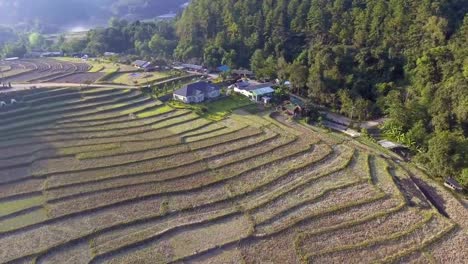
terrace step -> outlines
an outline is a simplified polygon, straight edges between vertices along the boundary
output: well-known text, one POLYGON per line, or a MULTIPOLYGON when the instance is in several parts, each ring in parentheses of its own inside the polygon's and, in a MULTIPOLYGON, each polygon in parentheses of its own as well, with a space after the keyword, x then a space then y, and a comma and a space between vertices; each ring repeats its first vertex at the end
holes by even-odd
POLYGON ((130 107, 124 111, 117 111, 111 112, 104 114, 100 114, 91 118, 82 118, 71 120, 63 120, 57 122, 57 126, 63 128, 88 127, 101 126, 99 125, 118 123, 122 121, 121 119, 125 118, 126 121, 131 113, 136 115, 143 112, 155 109, 162 107, 162 103, 159 101, 150 100, 149 102, 135 107, 130 107))
MULTIPOLYGON (((413 180, 414 174, 349 140, 329 139, 327 135, 320 135, 294 123, 280 123, 265 116, 255 116, 241 111, 217 123, 191 113, 172 109, 138 92, 86 87, 82 89, 57 89, 29 98, 41 105, 34 108, 23 109, 10 116, 4 115, 9 121, 17 114, 17 125, 26 127, 1 130, 0 149, 0 261, 9 263, 128 262, 138 260, 150 262, 187 263, 230 260, 257 263, 270 262, 293 263, 307 261, 350 263, 438 261, 444 263, 463 263, 464 258, 445 253, 452 251, 464 252, 466 231, 421 202, 419 187, 424 185, 413 180), (80 100, 65 99, 74 92, 80 94, 80 100), (433 218, 420 225, 427 216, 429 211, 433 218), (219 253, 237 251, 233 257, 219 253), (62 100, 56 104, 50 104, 48 100, 62 100)), ((41 63, 23 63, 25 68, 36 68, 35 72, 25 78, 74 69, 73 65, 45 60, 41 63)), ((455 207, 448 196, 443 196, 447 209, 460 208, 460 214, 453 219, 463 219, 463 207, 455 207)))
POLYGON ((162 112, 159 114, 157 114, 143 118, 132 119, 127 112, 128 111, 137 111, 156 110, 162 107, 159 102, 149 101, 149 102, 133 109, 127 110, 127 111, 115 112, 115 117, 111 118, 104 118, 101 120, 92 121, 76 122, 76 124, 57 124, 51 131, 65 131, 83 128, 93 128, 97 129, 104 126, 120 125, 126 123, 130 121, 135 122, 139 122, 151 119, 156 117, 160 117, 164 115, 175 111, 162 112), (137 110, 141 108, 143 110, 137 110))
MULTIPOLYGON (((431 257, 434 263, 466 263, 466 254, 462 253, 466 251, 466 246, 468 238, 466 231, 460 226, 455 226, 452 230, 443 235, 438 236, 439 239, 434 239, 431 243, 427 243, 423 245, 419 245, 420 247, 417 251, 427 253, 431 257), (447 254, 447 252, 457 252, 453 254, 447 254)), ((404 261, 406 259, 400 258, 404 261)), ((406 255, 410 256, 409 254, 406 255)))
POLYGON ((56 88, 54 89, 48 89, 44 91, 38 93, 34 93, 29 95, 25 95, 23 98, 24 101, 29 102, 41 99, 47 99, 48 97, 60 95, 69 93, 69 92, 78 90, 79 89, 71 88, 56 88))
POLYGON ((380 237, 375 237, 360 243, 346 245, 340 248, 332 249, 329 251, 321 251, 312 253, 307 257, 309 261, 319 262, 345 261, 349 263, 368 263, 376 261, 387 262, 414 251, 415 248, 420 248, 416 245, 422 245, 434 239, 452 229, 453 225, 448 223, 438 215, 427 213, 423 221, 415 223, 410 228, 401 230, 393 234, 380 237), (432 235, 435 231, 436 235, 432 235))
POLYGON ((274 221, 270 220, 256 227, 256 236, 261 237, 266 236, 269 234, 278 232, 293 224, 296 224, 316 215, 320 215, 328 210, 333 210, 340 209, 355 205, 365 203, 383 198, 384 196, 366 183, 358 183, 350 185, 344 185, 338 189, 323 193, 325 194, 319 197, 319 199, 314 200, 310 203, 300 204, 285 211, 275 216, 274 221), (350 202, 348 198, 352 192, 354 201, 350 202))
MULTIPOLYGON (((25 99, 22 99, 20 103, 21 108, 12 110, 10 111, 4 111, 0 112, 0 117, 3 119, 10 118, 18 115, 21 114, 30 112, 31 106, 29 103, 29 101, 25 101, 25 99)), ((74 92, 77 90, 69 89, 53 89, 53 91, 59 90, 64 90, 68 93, 70 92, 74 92)), ((13 93, 10 98, 19 98, 23 97, 24 98, 26 96, 21 96, 20 92, 19 94, 14 95, 13 93)), ((33 93, 34 92, 29 93, 32 94, 29 96, 32 96, 38 94, 44 93, 45 92, 36 91, 33 93)), ((57 94, 53 96, 57 96, 61 94, 65 94, 62 92, 57 94)), ((36 100, 45 99, 43 98, 38 98, 31 101, 36 100)), ((47 92, 52 92, 50 91, 44 91, 47 92)))
MULTIPOLYGON (((182 112, 174 112, 173 115, 163 116, 157 117, 149 121, 150 124, 145 124, 138 121, 134 126, 130 126, 131 120, 128 121, 129 127, 120 127, 118 126, 111 129, 93 129, 82 131, 70 131, 62 133, 41 134, 37 134, 34 136, 19 136, 15 139, 13 136, 12 140, 17 140, 21 138, 27 139, 30 144, 38 144, 47 142, 52 143, 64 142, 72 140, 84 140, 88 138, 94 140, 105 139, 109 139, 117 137, 130 136, 137 136, 142 134, 154 132, 160 129, 164 129, 176 126, 180 123, 199 119, 199 117, 188 112, 180 111, 182 112), (181 117, 180 120, 176 118, 181 117)), ((6 146, 11 147, 15 146, 6 146)))
POLYGON ((121 135, 128 135, 134 131, 138 131, 141 133, 152 130, 152 125, 155 125, 164 121, 172 119, 189 114, 190 113, 181 111, 179 112, 174 111, 169 113, 143 119, 131 119, 127 117, 125 120, 115 123, 93 127, 86 127, 65 129, 61 128, 53 128, 49 129, 50 133, 45 130, 37 131, 30 136, 26 134, 26 135, 19 134, 18 138, 22 137, 27 138, 40 138, 46 141, 66 140, 72 136, 76 136, 75 139, 80 139, 84 137, 103 138, 104 136, 117 133, 118 131, 122 132, 121 135), (96 135, 92 136, 94 132, 96 135))
MULTIPOLYGON (((19 115, 10 117, 4 119, 4 122, 9 123, 9 124, 27 120, 29 119, 36 118, 49 115, 54 113, 53 110, 49 110, 41 111, 40 107, 29 107, 28 112, 23 115, 19 115), (38 111, 35 110, 37 109, 38 111)), ((60 95, 53 97, 47 99, 52 100, 68 100, 68 102, 70 102, 74 103, 79 101, 81 97, 81 95, 77 92, 73 92, 75 93, 63 94, 65 95, 60 95)))
MULTIPOLYGON (((29 127, 33 125, 38 125, 51 123, 63 119, 68 119, 77 118, 90 115, 108 112, 125 109, 129 107, 129 105, 134 106, 152 100, 148 97, 145 97, 141 94, 136 94, 131 98, 119 98, 100 105, 98 104, 83 106, 81 110, 84 110, 97 107, 98 106, 97 110, 91 110, 87 111, 79 112, 73 115, 64 116, 62 115, 54 116, 46 118, 35 120, 31 122, 23 122, 18 124, 14 124, 0 128, 0 132, 16 131, 29 127), (123 101, 127 101, 127 104, 116 104, 123 101)), ((76 112, 76 109, 66 109, 65 112, 76 112)))
MULTIPOLYGON (((13 120, 16 121, 20 121, 24 119, 30 118, 32 116, 36 117, 47 116, 58 113, 65 114, 69 112, 76 112, 80 110, 87 109, 91 107, 102 106, 110 102, 111 103, 115 102, 115 100, 120 98, 119 103, 123 96, 129 96, 133 93, 124 91, 126 92, 117 92, 117 94, 112 94, 98 98, 86 99, 80 99, 69 101, 67 101, 51 105, 47 105, 44 107, 36 107, 36 113, 13 120), (71 108, 71 106, 76 106, 78 107, 71 108)), ((47 125, 41 126, 33 127, 29 129, 24 129, 20 132, 12 132, 14 140, 21 137, 25 137, 29 138, 34 137, 40 137, 44 135, 43 131, 48 132, 47 134, 57 134, 53 132, 59 128, 50 127, 50 124, 45 124, 47 125)), ((6 136, 9 134, 5 133, 3 134, 6 136)))
POLYGON ((346 226, 346 228, 336 229, 330 232, 327 232, 304 238, 300 241, 300 248, 301 252, 319 252, 324 251, 331 252, 335 249, 339 249, 348 245, 357 244, 378 237, 384 237, 392 235, 402 229, 408 229, 416 223, 423 221, 424 217, 415 209, 405 207, 403 210, 391 212, 382 215, 374 219, 351 226, 346 226), (340 239, 336 241, 335 237, 340 237, 340 239))
MULTIPOLYGON (((31 117, 30 113, 34 111, 34 115, 38 116, 49 115, 54 113, 58 113, 75 112, 81 109, 85 109, 90 106, 100 106, 96 103, 114 102, 118 99, 123 100, 121 99, 126 98, 134 94, 138 94, 135 92, 129 91, 120 91, 115 94, 110 94, 106 96, 102 96, 97 98, 92 98, 82 99, 79 94, 74 93, 72 94, 77 96, 76 100, 72 100, 55 103, 30 107, 26 109, 25 113, 29 113, 29 115, 20 115, 20 118, 31 117), (71 106, 77 106, 72 108, 71 106)), ((32 128, 28 130, 23 130, 24 132, 31 131, 39 131, 51 128, 32 128)), ((17 122, 17 116, 12 120, 17 122)))
MULTIPOLYGON (((120 170, 114 170, 117 172, 108 175, 111 177, 105 177, 103 176, 97 177, 95 173, 91 173, 88 178, 81 174, 82 175, 77 174, 75 178, 71 172, 66 172, 62 175, 57 174, 50 178, 52 183, 49 186, 49 188, 60 186, 68 186, 77 184, 94 183, 98 183, 102 181, 106 181, 111 179, 124 178, 130 178, 129 175, 138 176, 133 172, 129 170, 130 175, 120 170)), ((230 143, 228 141, 234 143, 229 145, 230 146, 248 138, 260 135, 258 132, 245 130, 243 133, 237 133, 232 135, 230 139, 225 139, 224 143, 220 143, 213 140, 207 140, 204 142, 198 142, 203 145, 199 149, 208 151, 218 147, 223 147, 220 153, 215 152, 209 155, 212 157, 225 153, 235 152, 236 148, 227 148, 224 146, 230 143)), ((159 177, 160 181, 164 181, 163 172, 169 170, 154 164, 153 158, 148 158, 147 161, 141 159, 135 162, 138 163, 151 162, 147 165, 155 166, 158 170, 147 169, 145 172, 154 174, 159 171, 162 176, 159 177)), ((184 161, 188 165, 192 165, 197 162, 201 161, 210 157, 201 157, 184 161)), ((182 160, 180 160, 178 164, 174 164, 168 163, 169 168, 177 168, 183 166, 182 160)), ((160 159, 165 156, 170 157, 174 155, 168 155, 163 152, 159 154, 154 154, 156 159, 160 159)), ((145 171, 141 170, 139 174, 144 175, 145 171)), ((186 155, 183 152, 180 156, 186 155)), ((115 166, 106 166, 112 168, 115 166)), ((189 148, 191 147, 185 146, 189 148)))
POLYGON ((354 185, 360 181, 360 177, 355 172, 359 170, 354 166, 346 167, 346 160, 341 166, 341 157, 336 158, 330 155, 310 167, 290 175, 285 179, 277 183, 269 188, 273 190, 263 196, 268 198, 266 203, 261 204, 260 208, 257 201, 248 201, 247 204, 251 203, 254 206, 247 206, 247 210, 252 210, 251 214, 255 222, 259 225, 266 225, 280 214, 284 214, 288 211, 298 207, 304 204, 310 203, 326 194, 328 192, 338 188, 342 188, 346 186, 354 185), (331 163, 330 169, 325 170, 319 166, 322 163, 331 163), (322 188, 317 187, 322 186, 322 188))
MULTIPOLYGON (((128 177, 114 177, 109 179, 105 179, 101 181, 74 184, 60 185, 56 184, 51 186, 47 189, 48 198, 63 198, 78 194, 80 195, 85 194, 90 194, 96 191, 107 191, 125 188, 125 187, 141 185, 166 181, 172 179, 186 177, 194 173, 200 173, 208 170, 207 166, 202 165, 192 164, 189 171, 185 173, 181 166, 180 166, 171 170, 162 171, 156 174, 159 176, 155 178, 155 173, 136 175, 128 175, 128 177), (179 171, 182 173, 177 173, 179 171)), ((265 143, 276 138, 268 135, 261 135, 234 141, 225 147, 227 148, 237 144, 237 148, 230 150, 235 151, 241 149, 248 149, 246 144, 253 142, 257 144, 265 143)), ((220 155, 225 155, 230 152, 221 152, 220 155)))
POLYGON ((121 136, 109 138, 79 140, 77 140, 46 142, 31 144, 26 144, 19 146, 17 145, 3 148, 0 154, 0 159, 2 160, 12 158, 23 158, 28 155, 36 153, 42 151, 48 151, 52 149, 61 149, 75 147, 82 147, 99 145, 108 144, 115 144, 121 142, 142 142, 152 140, 157 140, 169 137, 157 131, 151 131, 150 133, 146 132, 138 135, 126 136, 121 136))

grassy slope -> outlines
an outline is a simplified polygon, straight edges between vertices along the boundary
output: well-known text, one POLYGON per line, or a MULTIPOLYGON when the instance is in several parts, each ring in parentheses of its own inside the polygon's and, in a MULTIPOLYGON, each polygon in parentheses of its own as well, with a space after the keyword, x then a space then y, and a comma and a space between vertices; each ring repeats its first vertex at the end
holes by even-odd
POLYGON ((122 84, 131 85, 147 83, 155 81, 169 76, 168 74, 161 72, 139 72, 135 73, 123 73, 118 75, 110 81, 117 84, 122 84))
POLYGON ((244 97, 235 95, 236 96, 231 96, 220 99, 213 102, 198 104, 185 104, 181 102, 177 101, 172 101, 168 104, 172 107, 178 109, 191 109, 202 116, 208 119, 215 121, 219 121, 225 118, 229 115, 236 109, 254 104, 251 101, 244 97))

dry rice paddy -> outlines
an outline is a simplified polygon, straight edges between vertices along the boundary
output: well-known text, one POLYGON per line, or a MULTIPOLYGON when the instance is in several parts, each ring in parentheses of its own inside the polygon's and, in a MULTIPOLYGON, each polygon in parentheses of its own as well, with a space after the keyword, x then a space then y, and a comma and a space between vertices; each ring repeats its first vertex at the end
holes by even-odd
POLYGON ((24 107, 0 114, 4 122, 0 130, 0 263, 409 263, 467 263, 466 209, 442 188, 422 186, 423 174, 414 168, 396 163, 373 151, 359 148, 347 141, 337 142, 298 124, 238 110, 230 117, 218 122, 206 119, 188 110, 174 109, 135 91, 84 88, 37 91, 24 97, 24 107), (420 188, 433 188, 432 194, 445 201, 445 216, 424 195, 420 188))

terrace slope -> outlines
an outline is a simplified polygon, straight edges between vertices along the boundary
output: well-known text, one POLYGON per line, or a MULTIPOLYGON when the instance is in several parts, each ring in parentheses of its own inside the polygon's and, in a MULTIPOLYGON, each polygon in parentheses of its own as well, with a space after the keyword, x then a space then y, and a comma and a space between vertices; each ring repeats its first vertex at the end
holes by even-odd
POLYGON ((206 119, 188 110, 174 109, 137 91, 99 88, 54 88, 21 93, 24 106, 0 113, 6 124, 0 130, 0 263, 309 263, 341 263, 408 262, 467 263, 466 245, 467 235, 463 219, 468 219, 466 209, 443 189, 427 185, 444 203, 448 218, 440 213, 420 190, 424 176, 415 168, 395 163, 374 150, 348 140, 338 140, 275 116, 250 114, 240 109, 230 117, 218 122, 206 119))

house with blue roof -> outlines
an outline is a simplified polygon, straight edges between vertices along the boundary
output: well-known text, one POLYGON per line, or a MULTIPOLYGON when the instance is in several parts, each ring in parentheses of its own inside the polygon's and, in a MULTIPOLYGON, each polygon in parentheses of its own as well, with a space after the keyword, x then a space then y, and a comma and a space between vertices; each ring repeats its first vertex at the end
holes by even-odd
POLYGON ((205 81, 200 81, 194 83, 188 84, 177 90, 173 94, 173 99, 181 101, 185 103, 200 103, 206 100, 214 98, 220 96, 221 90, 219 86, 209 83, 205 81))
POLYGON ((225 73, 230 71, 231 70, 229 66, 225 65, 224 65, 217 67, 217 71, 225 73))

